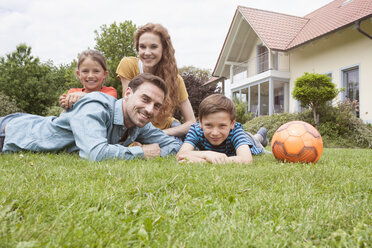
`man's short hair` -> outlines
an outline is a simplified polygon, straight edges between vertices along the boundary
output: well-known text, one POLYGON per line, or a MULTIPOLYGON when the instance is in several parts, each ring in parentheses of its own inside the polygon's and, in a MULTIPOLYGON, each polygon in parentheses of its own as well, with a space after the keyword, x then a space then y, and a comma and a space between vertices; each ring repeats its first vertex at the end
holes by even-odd
POLYGON ((168 90, 166 85, 163 79, 159 77, 149 73, 143 73, 135 77, 129 82, 128 87, 129 87, 135 92, 139 86, 143 84, 144 82, 148 82, 153 84, 159 88, 164 92, 164 98, 167 96, 168 90))
POLYGON ((203 117, 207 116, 207 115, 219 112, 226 112, 230 114, 230 118, 233 122, 236 118, 236 110, 234 102, 232 100, 221 94, 214 94, 207 97, 200 103, 199 107, 198 116, 201 121, 203 117))

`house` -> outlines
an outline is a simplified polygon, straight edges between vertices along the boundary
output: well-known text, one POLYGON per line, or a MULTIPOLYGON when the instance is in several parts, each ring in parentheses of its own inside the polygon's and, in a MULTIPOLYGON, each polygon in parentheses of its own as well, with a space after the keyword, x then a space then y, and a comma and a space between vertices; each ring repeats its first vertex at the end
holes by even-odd
POLYGON ((248 103, 248 111, 254 112, 256 116, 299 111, 301 106, 291 95, 295 80, 306 72, 324 74, 329 75, 338 88, 345 88, 337 100, 356 100, 360 103, 358 116, 365 122, 372 123, 372 0, 335 0, 303 17, 294 16, 268 11, 238 6, 234 16, 214 70, 212 79, 207 82, 212 83, 223 80, 223 91, 226 96, 239 98, 248 103))

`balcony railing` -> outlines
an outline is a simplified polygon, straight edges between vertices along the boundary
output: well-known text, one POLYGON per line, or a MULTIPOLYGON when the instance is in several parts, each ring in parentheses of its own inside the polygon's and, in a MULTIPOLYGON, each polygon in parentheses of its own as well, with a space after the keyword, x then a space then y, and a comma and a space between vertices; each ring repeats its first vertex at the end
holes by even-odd
POLYGON ((289 71, 289 55, 279 52, 271 55, 271 66, 269 60, 269 54, 270 53, 266 52, 248 60, 235 65, 233 65, 233 82, 237 82, 264 72, 270 70, 284 71, 287 72, 289 71))

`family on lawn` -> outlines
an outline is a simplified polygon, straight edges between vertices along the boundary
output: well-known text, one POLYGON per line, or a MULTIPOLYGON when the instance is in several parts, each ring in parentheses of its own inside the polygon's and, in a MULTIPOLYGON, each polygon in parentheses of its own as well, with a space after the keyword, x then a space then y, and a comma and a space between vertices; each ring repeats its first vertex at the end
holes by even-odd
POLYGON ((264 154, 267 143, 267 129, 261 128, 255 136, 244 131, 242 124, 236 122, 235 105, 231 100, 220 94, 214 94, 205 98, 199 106, 197 122, 182 78, 179 74, 170 37, 167 31, 162 25, 149 23, 140 28, 135 35, 135 44, 139 57, 124 57, 118 66, 116 72, 122 84, 123 94, 121 99, 117 100, 117 91, 112 87, 103 86, 108 75, 106 61, 103 55, 95 50, 85 50, 79 56, 76 74, 84 88, 73 88, 59 98, 60 105, 64 110, 59 117, 53 116, 46 117, 22 113, 14 113, 0 118, 0 150, 2 154, 21 151, 53 152, 57 151, 78 152, 80 157, 95 161, 110 159, 119 159, 150 158, 175 154, 179 162, 242 163, 252 163, 252 155, 264 154), (182 123, 172 116, 177 108, 182 116, 182 123))

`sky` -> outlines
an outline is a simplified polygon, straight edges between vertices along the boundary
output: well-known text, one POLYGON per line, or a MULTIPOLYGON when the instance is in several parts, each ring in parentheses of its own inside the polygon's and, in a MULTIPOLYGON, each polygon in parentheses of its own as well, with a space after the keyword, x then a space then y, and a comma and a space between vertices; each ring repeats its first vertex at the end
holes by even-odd
POLYGON ((149 22, 160 23, 168 29, 176 52, 177 67, 192 66, 213 71, 238 5, 277 12, 302 17, 332 1, 332 0, 231 0, 0 0, 0 58, 14 51, 17 45, 24 43, 32 48, 32 55, 39 58, 44 62, 51 60, 55 65, 66 64, 77 58, 78 53, 88 48, 95 48, 95 30, 100 30, 100 26, 123 22, 129 20, 139 27, 149 22))

